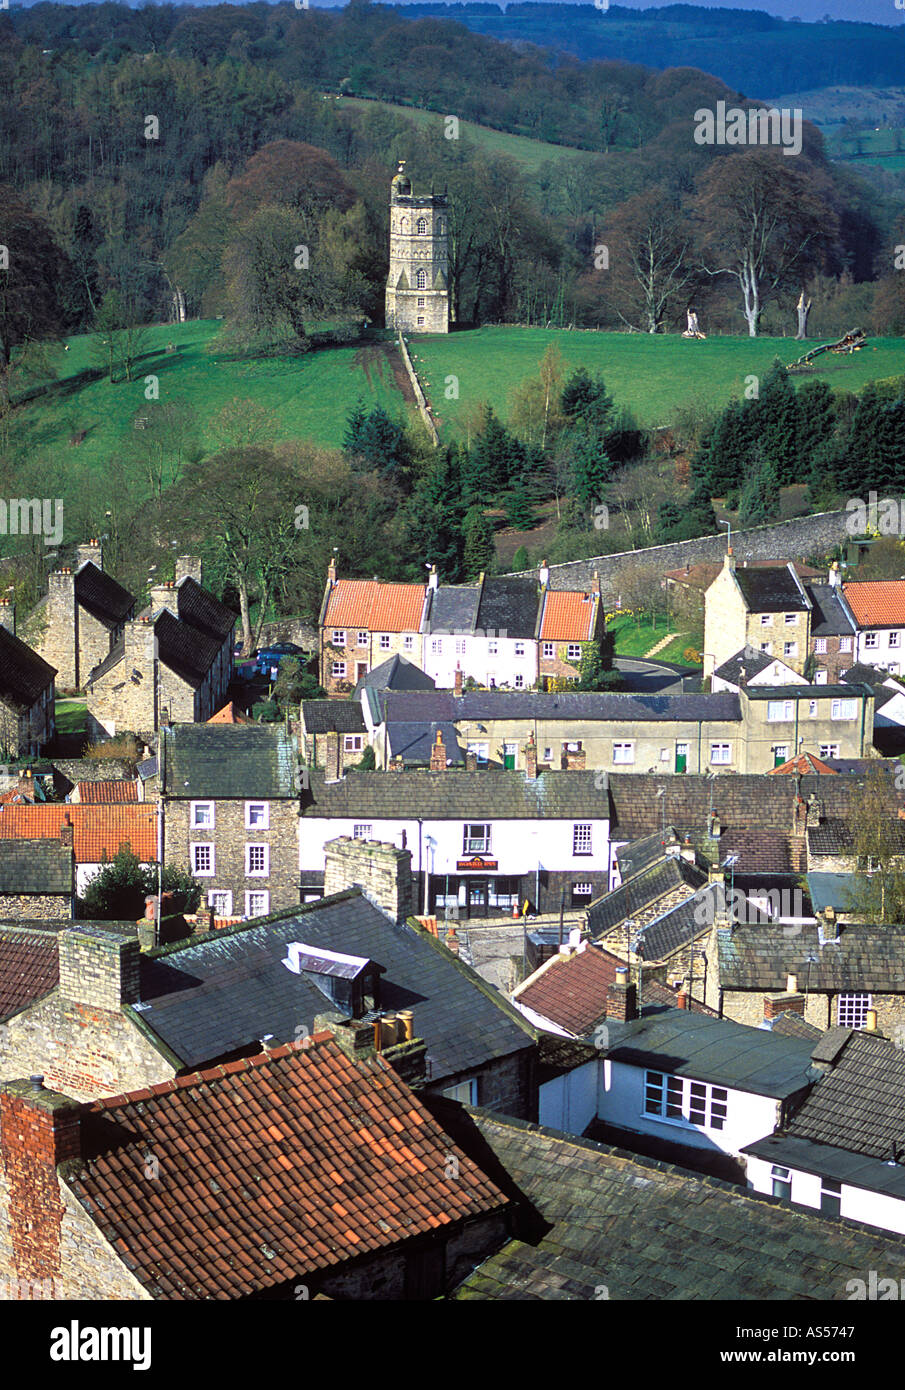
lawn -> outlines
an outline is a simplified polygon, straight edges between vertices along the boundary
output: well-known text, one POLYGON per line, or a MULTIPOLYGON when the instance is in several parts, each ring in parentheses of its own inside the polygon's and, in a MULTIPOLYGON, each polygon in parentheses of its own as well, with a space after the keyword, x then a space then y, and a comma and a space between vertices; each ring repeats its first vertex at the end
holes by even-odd
POLYGON ((55 703, 55 727, 58 735, 69 736, 87 732, 87 708, 85 700, 73 699, 58 699, 55 703))
MULTIPOLYGON (((613 618, 607 625, 607 630, 614 640, 614 651, 616 656, 642 658, 671 631, 676 632, 675 624, 662 615, 653 621, 646 617, 639 626, 630 615, 613 618)), ((679 633, 651 659, 686 664, 684 652, 690 645, 699 650, 703 640, 700 634, 688 631, 679 633)))
MULTIPOLYGON (((417 368, 443 432, 458 431, 476 404, 487 401, 505 420, 512 390, 528 375, 535 375, 548 343, 557 343, 568 372, 582 365, 591 373, 601 373, 617 404, 630 406, 641 424, 648 427, 666 424, 674 407, 691 402, 720 407, 733 395, 742 396, 748 375, 763 377, 777 357, 787 365, 821 340, 800 344, 791 338, 710 337, 705 341, 683 339, 680 335, 654 335, 526 328, 488 327, 448 335, 413 338, 411 346, 417 368), (457 390, 459 399, 446 398, 457 390)), ((905 339, 871 339, 865 349, 849 356, 831 355, 819 358, 813 372, 838 389, 860 390, 869 379, 905 374, 905 339)))

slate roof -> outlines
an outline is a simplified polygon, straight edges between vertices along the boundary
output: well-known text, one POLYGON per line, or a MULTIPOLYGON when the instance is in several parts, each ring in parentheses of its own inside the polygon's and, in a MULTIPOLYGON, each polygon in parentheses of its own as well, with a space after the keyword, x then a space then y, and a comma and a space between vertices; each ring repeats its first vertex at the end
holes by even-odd
POLYGON ((519 638, 534 639, 538 615, 539 593, 536 579, 494 576, 485 578, 481 593, 476 626, 484 632, 492 631, 508 639, 519 638))
POLYGON ((758 568, 736 567, 733 572, 749 612, 780 612, 807 611, 808 606, 795 579, 786 566, 779 566, 774 568, 758 568))
POLYGON ((178 616, 180 620, 214 640, 219 648, 223 641, 233 633, 237 620, 237 615, 190 576, 185 576, 176 586, 178 616))
POLYGON ((305 733, 324 734, 329 732, 352 733, 365 733, 366 729, 361 706, 357 701, 318 699, 301 701, 301 718, 305 733))
POLYGON ((73 827, 76 864, 97 863, 113 858, 121 847, 128 845, 141 862, 157 862, 157 820, 155 804, 80 805, 63 804, 0 806, 0 846, 4 840, 58 839, 67 818, 73 827))
POLYGON ((606 1013, 607 989, 616 979, 616 968, 623 963, 610 953, 588 943, 583 943, 583 947, 571 954, 554 956, 512 993, 514 1001, 564 1029, 575 1037, 582 1037, 591 1031, 595 1023, 606 1013))
POLYGON ((74 888, 73 851, 54 839, 16 839, 12 840, 0 840, 0 894, 71 896, 74 888))
POLYGON ((0 701, 18 713, 23 713, 32 707, 55 678, 56 670, 28 646, 4 627, 0 626, 0 701))
POLYGON ((57 931, 0 924, 0 1020, 7 1019, 43 997, 56 987, 59 981, 57 931))
POLYGON ((164 609, 154 620, 154 629, 157 641, 158 657, 164 664, 189 685, 195 688, 201 685, 219 653, 221 642, 175 617, 168 609, 164 609))
POLYGON ((643 1016, 622 1025, 610 1020, 608 1026, 615 1041, 605 1052, 610 1060, 704 1081, 711 1084, 784 1100, 812 1084, 812 1040, 780 1037, 767 1030, 749 1026, 724 1018, 715 1018, 676 1008, 644 1009, 643 1016))
POLYGON ((646 961, 657 961, 666 959, 693 939, 710 930, 715 920, 718 908, 724 901, 721 886, 714 884, 701 888, 640 930, 636 947, 637 954, 646 961))
POLYGON ((838 586, 814 582, 805 584, 805 588, 813 604, 811 619, 811 637, 850 635, 857 630, 845 611, 839 597, 838 586))
POLYGON ((456 725, 446 721, 426 723, 393 722, 387 725, 387 750, 391 758, 401 757, 406 764, 428 765, 437 733, 441 734, 446 751, 446 761, 454 765, 464 765, 465 756, 458 742, 456 725))
POLYGON ((309 1044, 301 1043, 92 1104, 83 1117, 83 1166, 70 1185, 82 1206, 140 1283, 158 1299, 229 1300, 279 1286, 504 1208, 507 1199, 471 1159, 454 1148, 434 1119, 382 1057, 353 1063, 326 1034, 309 1044), (144 1174, 147 1152, 158 1158, 162 1181, 149 1184, 144 1174), (456 1177, 447 1177, 450 1153, 458 1158, 456 1177))
MULTIPOLYGON (((778 1138, 780 1147, 806 1169, 837 1177, 846 1182, 905 1198, 905 1052, 891 1041, 862 1032, 849 1032, 830 1071, 825 1074, 778 1138), (891 1165, 894 1151, 898 1162, 891 1165)), ((784 1161, 772 1157, 778 1146, 771 1146, 768 1156, 774 1161, 784 1161)))
POLYGON ((664 857, 590 904, 587 911, 588 928, 593 937, 598 937, 677 889, 686 888, 689 896, 708 879, 706 873, 679 857, 664 857))
POLYGON ((782 1036, 799 1038, 814 1041, 821 1037, 821 1029, 809 1022, 799 1014, 789 1009, 773 1016, 771 1023, 771 1031, 782 1036))
POLYGON ((873 695, 872 689, 868 686, 848 682, 843 684, 792 684, 769 686, 753 686, 745 690, 749 699, 763 701, 783 698, 796 700, 856 697, 864 699, 873 695))
POLYGON ((411 662, 395 653, 392 657, 373 668, 357 682, 355 689, 356 699, 363 689, 383 690, 387 689, 410 690, 426 690, 435 688, 435 681, 411 662))
POLYGON ((715 669, 713 675, 738 686, 741 672, 744 667, 746 680, 750 680, 772 664, 777 658, 770 656, 747 645, 715 669))
POLYGON ((884 685, 885 681, 889 679, 889 673, 862 662, 857 662, 840 674, 842 679, 846 683, 855 683, 867 684, 873 688, 884 685))
POLYGON ((788 974, 795 974, 802 992, 862 991, 905 995, 905 926, 846 925, 841 929, 838 943, 821 945, 817 925, 804 923, 795 935, 786 935, 781 927, 766 925, 736 925, 730 933, 716 933, 720 987, 726 991, 784 991, 788 974))
POLYGON ((440 585, 430 596, 430 603, 425 632, 432 634, 439 632, 460 633, 472 633, 477 625, 477 617, 481 592, 480 583, 465 585, 440 585))
POLYGON ((322 625, 326 629, 357 629, 380 632, 419 632, 427 587, 422 584, 389 583, 373 580, 340 579, 336 581, 328 595, 322 625))
POLYGON ((705 720, 738 721, 741 717, 739 697, 731 692, 704 692, 667 695, 606 692, 468 691, 458 697, 448 690, 388 695, 385 704, 387 720, 428 718, 453 720, 540 719, 599 721, 694 721, 705 720))
POLYGON ((68 784, 69 789, 80 783, 88 781, 104 781, 110 779, 128 779, 131 775, 131 764, 125 759, 105 759, 101 760, 84 758, 70 759, 56 759, 51 760, 56 779, 68 784))
POLYGON ((842 586, 844 595, 860 628, 887 627, 905 627, 905 580, 847 582, 842 586))
POLYGON ((802 845, 795 837, 776 830, 762 829, 747 830, 725 830, 720 841, 720 856, 723 861, 731 855, 737 857, 735 876, 756 874, 775 875, 787 875, 803 871, 806 866, 805 853, 802 845))
POLYGON ((585 822, 609 818, 609 801, 604 772, 544 771, 533 780, 523 771, 507 771, 497 768, 469 772, 452 769, 442 772, 416 769, 396 775, 378 771, 348 774, 338 781, 326 784, 323 769, 311 769, 309 788, 301 794, 302 817, 422 819, 560 819, 585 822))
POLYGON ((620 846, 616 852, 616 860, 623 883, 630 877, 642 872, 665 857, 665 847, 676 837, 672 827, 666 827, 664 832, 658 831, 653 834, 620 846))
POLYGON ((594 594, 563 590, 548 590, 544 593, 539 639, 579 642, 593 638, 597 606, 594 594))
POLYGON ((831 872, 808 872, 807 877, 808 892, 814 909, 820 911, 829 906, 841 913, 855 911, 859 903, 864 901, 863 886, 863 875, 853 873, 831 872))
POLYGON ((74 586, 76 599, 81 606, 108 629, 118 627, 128 618, 134 607, 134 597, 110 575, 101 570, 92 561, 87 561, 76 573, 74 586))
POLYGON ((296 942, 366 958, 385 968, 380 987, 380 1009, 413 1011, 415 1036, 425 1039, 431 1082, 533 1046, 533 1032, 508 1002, 428 934, 392 922, 355 888, 304 906, 222 932, 197 943, 181 944, 142 958, 140 1018, 186 1066, 197 1066, 272 1033, 275 1046, 297 1037, 301 1022, 310 1032, 316 1015, 334 1007, 309 976, 293 974, 283 964, 289 944, 296 942))
POLYGON ((483 1263, 457 1288, 455 1299, 594 1301, 605 1286, 609 1300, 845 1300, 846 1282, 872 1268, 905 1277, 905 1252, 900 1238, 791 1207, 713 1178, 521 1121, 481 1111, 465 1112, 457 1124, 449 1104, 430 1104, 461 1147, 487 1160, 488 1147, 497 1160, 496 1179, 520 1203, 511 1241, 483 1263))
POLYGON ((297 796, 297 754, 294 741, 282 725, 244 725, 177 724, 163 730, 163 794, 170 799, 282 799, 297 796))

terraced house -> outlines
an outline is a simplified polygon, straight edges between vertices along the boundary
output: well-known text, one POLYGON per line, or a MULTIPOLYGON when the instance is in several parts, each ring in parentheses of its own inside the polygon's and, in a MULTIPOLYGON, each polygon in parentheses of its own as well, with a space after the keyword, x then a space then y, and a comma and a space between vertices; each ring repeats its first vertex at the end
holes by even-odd
MULTIPOLYGON (((331 560, 319 617, 319 681, 330 695, 347 694, 372 669, 395 655, 403 656, 417 664, 421 664, 421 631, 427 597, 427 585, 386 583, 376 580, 337 579, 335 562, 331 560)), ((438 579, 434 570, 430 580, 435 585, 438 579)))
POLYGON ((54 736, 55 684, 56 670, 5 627, 0 626, 0 752, 5 758, 14 759, 37 754, 54 736))
POLYGON ((257 917, 298 903, 298 825, 300 781, 296 743, 281 725, 176 724, 163 730, 161 742, 161 793, 165 824, 164 862, 189 870, 203 886, 205 903, 223 918, 257 917))
POLYGON ((37 652, 56 669, 58 686, 67 689, 82 689, 94 667, 106 659, 122 637, 124 626, 134 613, 135 598, 104 570, 102 545, 97 541, 78 546, 75 568, 65 567, 49 574, 47 593, 23 623, 23 633, 37 652))

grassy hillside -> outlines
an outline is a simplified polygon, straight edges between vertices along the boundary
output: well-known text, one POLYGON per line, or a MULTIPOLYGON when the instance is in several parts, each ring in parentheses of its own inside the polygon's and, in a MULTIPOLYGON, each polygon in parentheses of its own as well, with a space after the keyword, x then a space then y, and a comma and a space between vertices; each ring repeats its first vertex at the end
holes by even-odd
MULTIPOLYGON (((110 458, 127 459, 137 437, 133 421, 145 407, 145 375, 158 376, 161 401, 188 401, 198 414, 201 444, 208 451, 224 446, 215 426, 218 412, 235 401, 249 401, 271 412, 274 440, 307 438, 326 446, 340 446, 348 413, 359 396, 400 415, 409 409, 380 346, 321 350, 285 360, 236 361, 210 347, 220 327, 217 322, 199 321, 177 326, 157 326, 149 331, 148 352, 133 383, 89 380, 83 375, 91 366, 89 338, 71 338, 69 353, 60 354, 60 380, 49 392, 16 411, 12 441, 30 456, 61 462, 67 473, 101 485, 110 458), (84 430, 85 438, 76 446, 68 440, 84 430), (166 343, 175 344, 176 352, 165 353, 166 343)), ((699 343, 676 337, 493 327, 441 336, 412 339, 414 361, 447 439, 464 429, 468 411, 486 400, 505 420, 511 391, 536 368, 549 342, 557 342, 568 370, 580 366, 602 374, 617 403, 630 407, 644 426, 665 424, 673 407, 691 401, 716 406, 743 390, 746 375, 764 375, 777 355, 786 364, 800 355, 801 347, 791 339, 713 337, 699 343), (459 400, 445 399, 447 376, 457 377, 459 400)), ((905 339, 877 339, 855 356, 823 359, 818 373, 836 387, 857 390, 871 379, 905 374, 905 339)))
MULTIPOLYGON (((723 404, 734 394, 741 396, 747 375, 764 375, 777 356, 787 365, 816 343, 800 344, 789 338, 710 337, 706 341, 686 340, 677 335, 613 334, 534 329, 487 327, 444 337, 416 338, 411 343, 417 367, 442 427, 455 429, 475 402, 487 401, 505 419, 510 391, 527 375, 535 372, 548 343, 556 341, 568 369, 584 366, 591 374, 600 372, 618 404, 629 406, 644 426, 665 424, 673 407, 692 400, 714 406, 723 404), (446 399, 446 377, 457 376, 459 400, 446 399)), ((867 348, 853 355, 821 357, 814 372, 839 389, 858 390, 870 379, 905 374, 905 339, 871 339, 867 348)))

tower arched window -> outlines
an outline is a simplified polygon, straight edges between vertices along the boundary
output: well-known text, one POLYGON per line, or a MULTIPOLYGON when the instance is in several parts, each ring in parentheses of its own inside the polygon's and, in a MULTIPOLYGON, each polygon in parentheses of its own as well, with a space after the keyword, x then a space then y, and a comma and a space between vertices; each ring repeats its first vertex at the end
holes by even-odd
POLYGON ((427 287, 427 277, 424 269, 418 269, 416 276, 416 289, 423 289, 427 287))
POLYGON ((416 225, 416 231, 418 235, 427 235, 427 221, 423 218, 418 218, 416 225))

